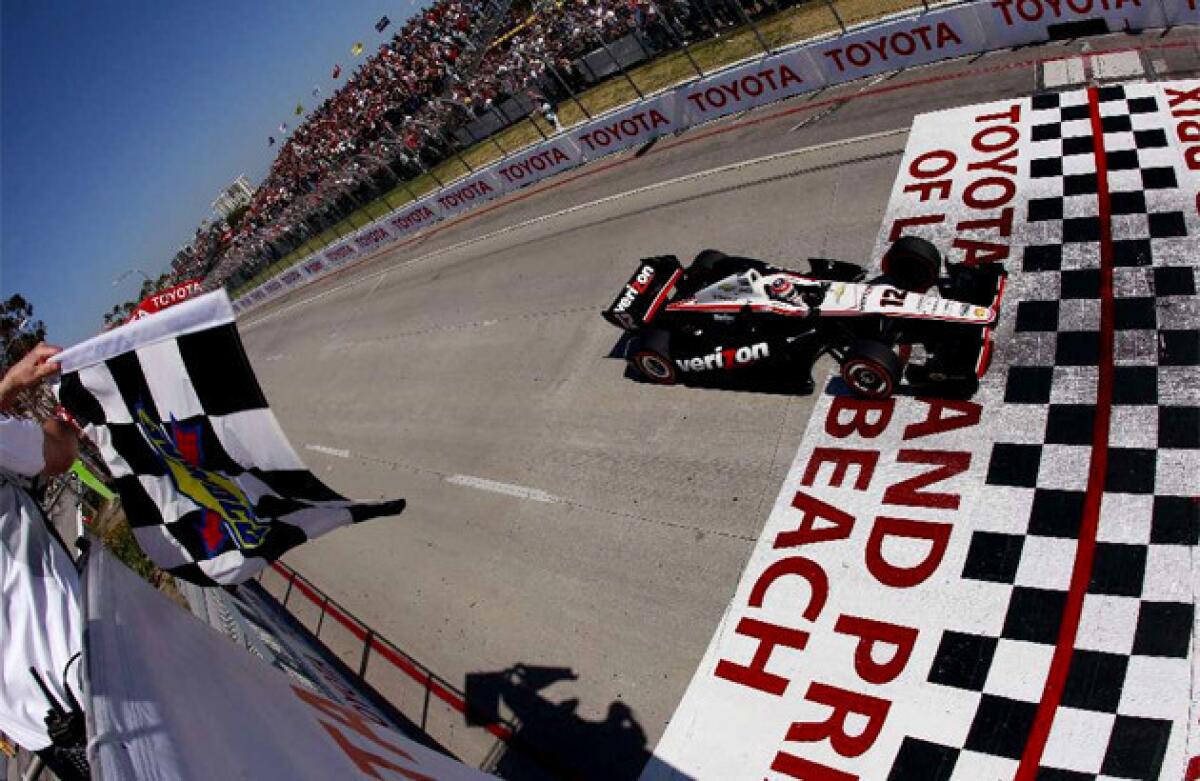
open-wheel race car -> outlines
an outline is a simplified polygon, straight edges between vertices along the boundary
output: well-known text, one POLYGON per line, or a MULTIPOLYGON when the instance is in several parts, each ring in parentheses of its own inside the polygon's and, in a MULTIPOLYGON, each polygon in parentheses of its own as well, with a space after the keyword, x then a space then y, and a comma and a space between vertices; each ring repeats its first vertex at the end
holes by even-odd
POLYGON ((702 251, 686 269, 674 256, 647 257, 602 316, 630 334, 625 356, 637 374, 651 383, 672 384, 693 377, 754 369, 789 374, 802 391, 812 391, 811 366, 824 353, 835 358, 847 388, 858 396, 880 399, 892 396, 903 380, 917 392, 958 397, 973 395, 990 362, 993 336, 1006 281, 1002 265, 944 264, 935 246, 917 237, 900 237, 884 255, 881 275, 867 281, 865 269, 847 262, 811 258, 803 274, 749 258, 729 256, 714 250, 702 251))

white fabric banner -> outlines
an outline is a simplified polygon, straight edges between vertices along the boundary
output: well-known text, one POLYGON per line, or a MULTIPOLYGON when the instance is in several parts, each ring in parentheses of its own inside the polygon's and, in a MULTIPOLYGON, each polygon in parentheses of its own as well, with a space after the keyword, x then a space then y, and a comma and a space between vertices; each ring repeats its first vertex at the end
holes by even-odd
POLYGON ((673 133, 682 128, 676 109, 678 93, 671 91, 645 101, 636 103, 596 119, 569 133, 569 138, 581 151, 584 160, 590 160, 637 145, 644 144, 663 135, 673 133))
POLYGON ((326 249, 323 253, 323 257, 329 266, 337 266, 342 264, 348 259, 357 253, 352 241, 344 241, 326 249))
POLYGON ((1167 11, 1167 21, 1169 25, 1190 24, 1200 24, 1200 0, 1177 0, 1174 2, 1170 3, 1170 7, 1167 11))
POLYGON ((314 256, 302 263, 301 266, 304 272, 310 279, 315 280, 324 276, 329 271, 328 266, 322 256, 314 256))
POLYGON ((677 108, 680 114, 679 125, 690 126, 818 89, 825 84, 825 77, 813 61, 807 49, 796 49, 765 59, 746 63, 733 69, 710 76, 681 89, 677 108))
POLYGON ((492 166, 451 184, 436 193, 435 200, 443 217, 452 216, 498 196, 508 189, 496 172, 496 166, 492 166))
POLYGON ((527 186, 559 172, 579 165, 582 161, 582 156, 578 147, 569 137, 563 136, 549 140, 503 160, 496 167, 496 172, 503 182, 511 188, 527 186))
POLYGON ((939 60, 972 54, 988 48, 988 37, 971 7, 955 7, 860 30, 845 36, 807 47, 828 83, 835 84, 888 71, 922 65, 939 60))
POLYGON ((282 272, 279 277, 285 288, 290 289, 304 283, 306 276, 300 266, 294 266, 282 272))
MULTIPOLYGON (((50 742, 43 720, 51 707, 28 670, 35 667, 61 703, 68 703, 61 682, 70 658, 81 650, 84 626, 79 580, 72 559, 52 535, 30 496, 0 475, 0 729, 29 751, 44 749, 50 742)), ((82 698, 78 664, 71 666, 68 681, 75 695, 82 698)))
POLYGON ((118 562, 102 546, 94 546, 84 573, 88 623, 86 657, 89 682, 89 756, 96 779, 341 779, 375 777, 476 781, 491 778, 381 725, 371 712, 357 710, 354 703, 330 699, 298 685, 180 609, 118 562))
POLYGON ((359 252, 369 252, 395 240, 397 236, 391 228, 386 216, 360 230, 358 234, 352 239, 359 252))
POLYGON ((403 236, 416 231, 440 220, 440 208, 435 197, 429 196, 415 203, 411 203, 403 207, 389 219, 389 224, 397 236, 403 236))
MULTIPOLYGON (((987 32, 987 50, 1050 40, 1048 28, 1052 25, 1102 18, 1106 20, 1110 31, 1116 32, 1126 28, 1137 29, 1165 27, 1164 3, 1159 0, 995 0, 973 4, 972 9, 987 32)), ((1166 0, 1166 5, 1182 7, 1192 0, 1166 0)))

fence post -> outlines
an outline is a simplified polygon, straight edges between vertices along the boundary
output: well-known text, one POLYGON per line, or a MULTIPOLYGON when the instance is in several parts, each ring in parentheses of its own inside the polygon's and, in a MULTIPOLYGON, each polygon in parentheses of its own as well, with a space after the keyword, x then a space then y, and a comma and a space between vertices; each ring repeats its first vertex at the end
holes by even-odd
POLYGON ((360 678, 365 678, 369 656, 375 634, 373 630, 368 627, 364 643, 363 651, 359 667, 358 674, 360 678))
POLYGON ((540 58, 543 64, 556 80, 561 85, 585 116, 588 120, 592 119, 592 115, 580 100, 576 94, 558 71, 556 65, 552 66, 547 63, 544 58, 540 58))
POLYGON ((282 602, 282 606, 286 607, 298 573, 293 570, 289 579, 288 585, 282 602))
POLYGON ((323 599, 321 610, 315 631, 315 637, 319 638, 321 631, 324 619, 325 618, 329 602, 329 598, 327 594, 323 599))
POLYGON ((682 50, 686 58, 696 72, 698 77, 702 78, 706 75, 700 66, 693 56, 686 39, 686 32, 681 30, 681 28, 674 19, 668 17, 654 1, 650 0, 650 5, 662 23, 670 33, 672 37, 677 38, 680 44, 682 50))
MULTIPOLYGON (((589 29, 621 73, 640 99, 644 100, 645 96, 641 90, 621 63, 617 58, 601 35, 588 25, 589 29)), ((582 58, 586 63, 586 58, 582 58)))
POLYGON ((425 691, 422 711, 421 724, 422 731, 426 731, 431 692, 431 685, 432 677, 431 673, 426 672, 425 691))
POLYGON ((826 3, 838 24, 843 35, 845 35, 847 31, 846 26, 837 11, 833 0, 825 0, 826 3))
POLYGON ((773 52, 764 39, 757 25, 745 11, 741 4, 741 0, 727 0, 735 6, 744 23, 750 26, 757 41, 764 51, 767 56, 773 52))

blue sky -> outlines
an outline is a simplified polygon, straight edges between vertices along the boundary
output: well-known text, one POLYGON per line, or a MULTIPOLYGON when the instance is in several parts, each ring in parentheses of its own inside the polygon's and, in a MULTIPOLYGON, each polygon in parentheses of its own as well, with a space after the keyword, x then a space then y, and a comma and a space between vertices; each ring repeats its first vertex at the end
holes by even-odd
POLYGON ((256 185, 274 156, 266 141, 283 120, 293 125, 296 102, 313 107, 312 88, 319 85, 325 97, 334 89, 330 73, 336 61, 348 72, 360 62, 349 54, 350 45, 361 39, 371 54, 417 6, 410 1, 187 0, 0 0, 0 297, 19 292, 33 302, 35 314, 46 322, 51 341, 68 346, 98 331, 105 311, 136 294, 142 278, 134 272, 114 288, 113 279, 132 266, 157 276, 209 211, 211 201, 237 174, 246 173, 256 185), (386 13, 394 25, 382 35, 373 30, 374 21, 386 13))

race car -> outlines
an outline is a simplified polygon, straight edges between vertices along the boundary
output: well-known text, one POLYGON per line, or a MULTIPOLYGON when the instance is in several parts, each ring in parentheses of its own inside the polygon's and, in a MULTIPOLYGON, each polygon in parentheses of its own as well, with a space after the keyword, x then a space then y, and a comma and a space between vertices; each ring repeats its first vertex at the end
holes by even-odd
POLYGON ((958 397, 971 396, 989 366, 1006 276, 1001 264, 944 264, 936 247, 919 237, 900 237, 882 258, 882 274, 868 281, 865 269, 847 262, 812 257, 803 274, 750 258, 730 256, 712 249, 701 252, 685 270, 674 255, 646 258, 602 316, 631 335, 624 355, 635 372, 650 383, 668 384, 723 373, 763 370, 792 377, 803 392, 812 392, 812 365, 824 353, 835 358, 848 391, 863 398, 884 399, 896 392, 903 380, 917 392, 958 397))

